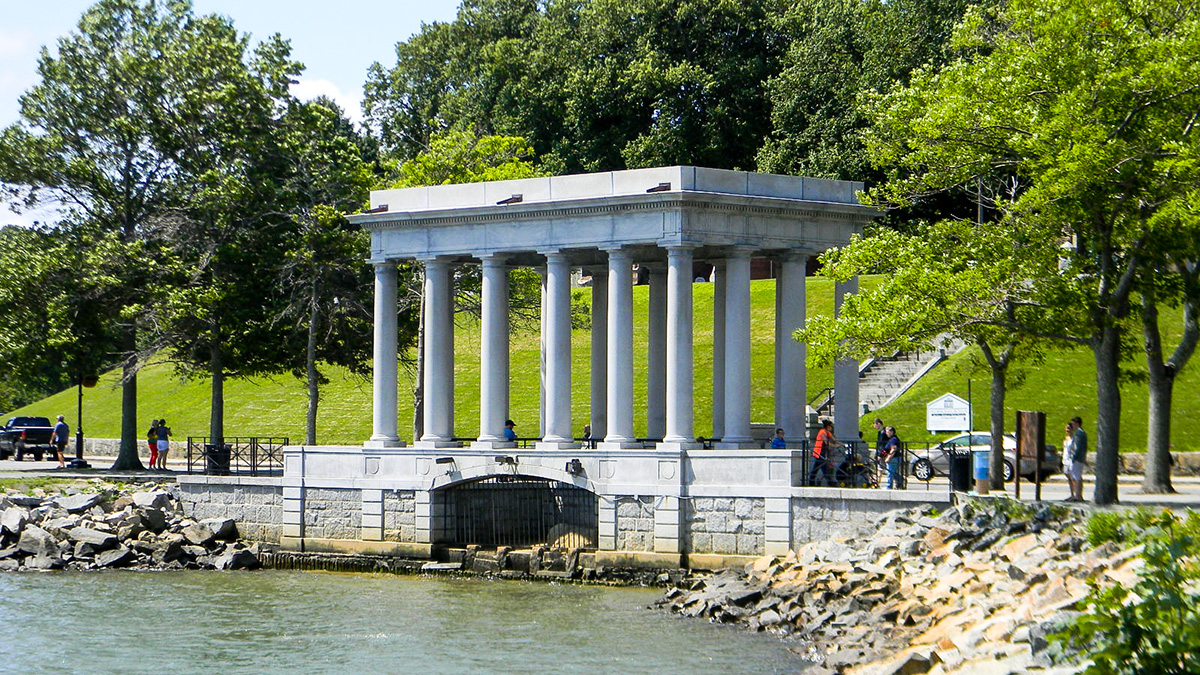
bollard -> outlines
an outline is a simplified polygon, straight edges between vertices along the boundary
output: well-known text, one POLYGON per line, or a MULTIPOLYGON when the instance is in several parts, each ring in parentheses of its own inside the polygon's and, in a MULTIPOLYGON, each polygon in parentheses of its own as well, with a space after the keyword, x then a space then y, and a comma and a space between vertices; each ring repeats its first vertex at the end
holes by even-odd
POLYGON ((973 456, 974 472, 976 492, 981 495, 985 495, 989 493, 990 486, 989 473, 990 450, 984 450, 976 449, 972 451, 973 456))

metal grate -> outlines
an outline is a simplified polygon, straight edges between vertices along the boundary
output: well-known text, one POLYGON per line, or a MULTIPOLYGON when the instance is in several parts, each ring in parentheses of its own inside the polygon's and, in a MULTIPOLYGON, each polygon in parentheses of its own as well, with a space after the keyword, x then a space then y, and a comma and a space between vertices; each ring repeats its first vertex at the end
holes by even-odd
POLYGON ((452 545, 477 545, 490 548, 500 546, 526 547, 541 545, 563 548, 595 548, 598 537, 598 497, 590 491, 557 481, 518 475, 493 477, 452 487, 444 491, 446 529, 452 538, 452 545))

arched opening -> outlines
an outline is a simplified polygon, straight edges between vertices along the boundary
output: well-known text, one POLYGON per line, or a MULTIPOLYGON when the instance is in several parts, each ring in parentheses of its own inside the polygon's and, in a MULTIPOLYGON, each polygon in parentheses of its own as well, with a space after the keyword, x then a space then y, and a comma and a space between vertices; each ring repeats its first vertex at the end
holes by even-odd
POLYGON ((542 545, 565 548, 595 548, 598 537, 598 497, 588 490, 555 480, 521 475, 501 475, 454 485, 437 492, 445 519, 443 531, 448 544, 455 546, 477 545, 487 548, 502 546, 527 547, 542 545))

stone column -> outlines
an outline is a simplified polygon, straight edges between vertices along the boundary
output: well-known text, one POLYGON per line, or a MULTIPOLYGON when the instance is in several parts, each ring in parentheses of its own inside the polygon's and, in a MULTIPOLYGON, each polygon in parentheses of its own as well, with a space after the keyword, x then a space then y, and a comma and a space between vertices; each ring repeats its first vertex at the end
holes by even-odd
MULTIPOLYGON (((859 389, 858 362, 854 359, 841 359, 834 364, 834 410, 835 436, 840 439, 857 440, 858 436, 860 411, 859 406, 859 389)), ((840 314, 845 295, 858 292, 858 277, 856 276, 846 282, 835 284, 835 316, 840 314)))
POLYGON ((593 439, 601 439, 605 437, 607 429, 607 337, 608 275, 607 268, 592 270, 592 315, 591 338, 590 424, 593 439))
POLYGON ((806 430, 805 412, 807 403, 806 374, 806 345, 795 340, 792 336, 795 330, 804 328, 806 316, 806 276, 807 254, 796 252, 781 257, 776 284, 776 314, 777 318, 775 342, 776 370, 776 405, 775 424, 785 430, 785 435, 789 442, 797 443, 805 438, 806 430))
POLYGON ((695 439, 694 426, 693 327, 692 247, 668 247, 666 366, 666 414, 664 443, 693 443, 695 439))
POLYGON ((544 442, 558 445, 573 443, 571 416, 571 320, 570 297, 571 268, 566 254, 561 251, 543 252, 547 259, 546 293, 546 332, 544 339, 546 346, 546 405, 544 442))
POLYGON ((633 420, 633 353, 632 338, 633 326, 631 253, 620 249, 608 250, 608 341, 607 364, 607 431, 603 445, 610 448, 633 444, 635 440, 633 420))
POLYGON ((724 260, 714 261, 713 282, 713 340, 712 417, 712 438, 721 439, 725 433, 725 323, 726 265, 724 260))
POLYGON ((722 437, 722 446, 738 447, 752 442, 750 419, 750 388, 751 384, 750 333, 750 272, 751 250, 739 248, 732 250, 726 260, 725 327, 725 432, 722 437))
POLYGON ((449 262, 434 259, 425 261, 425 344, 426 356, 424 375, 424 434, 421 441, 437 445, 450 444, 453 436, 454 357, 453 304, 452 266, 449 262))
POLYGON ((385 261, 375 264, 373 369, 373 433, 366 446, 371 447, 399 447, 397 407, 398 401, 397 270, 395 261, 385 261))
POLYGON ((547 285, 547 269, 542 267, 538 269, 540 281, 540 286, 539 371, 539 416, 537 438, 542 438, 546 434, 547 382, 547 360, 546 349, 548 304, 547 285))
POLYGON ((509 362, 508 269, 502 256, 490 255, 482 258, 481 319, 480 420, 479 442, 492 444, 504 442, 504 425, 508 412, 509 388, 509 362))
POLYGON ((657 263, 649 265, 648 331, 647 386, 646 416, 647 422, 646 434, 647 438, 664 439, 666 424, 667 371, 666 366, 667 339, 667 270, 657 263))

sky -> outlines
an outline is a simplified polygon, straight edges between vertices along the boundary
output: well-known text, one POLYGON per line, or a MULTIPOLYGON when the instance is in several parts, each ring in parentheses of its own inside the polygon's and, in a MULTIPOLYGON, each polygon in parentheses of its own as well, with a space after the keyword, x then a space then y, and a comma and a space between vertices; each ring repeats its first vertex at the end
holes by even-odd
MULTIPOLYGON (((370 64, 377 61, 386 66, 395 65, 394 45, 420 31, 422 23, 445 22, 454 19, 460 0, 340 0, 320 2, 309 0, 192 0, 195 14, 217 13, 230 17, 238 31, 251 34, 252 42, 258 42, 276 32, 291 41, 293 57, 307 66, 292 92, 305 100, 325 94, 338 101, 353 119, 360 117, 361 88, 370 64)), ((53 48, 57 38, 74 30, 83 11, 94 2, 86 0, 0 0, 0 129, 18 121, 18 97, 37 82, 36 61, 42 46, 53 48)), ((15 214, 5 205, 0 205, 0 224, 28 224, 53 217, 49 212, 15 214)))

